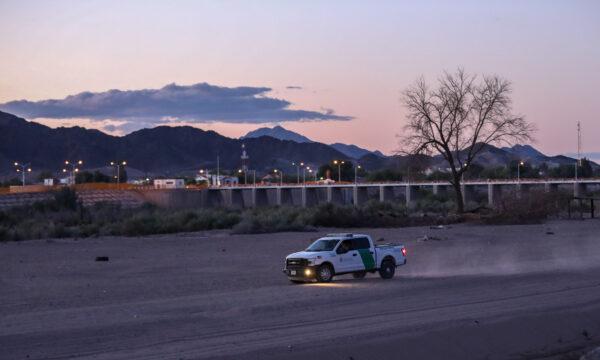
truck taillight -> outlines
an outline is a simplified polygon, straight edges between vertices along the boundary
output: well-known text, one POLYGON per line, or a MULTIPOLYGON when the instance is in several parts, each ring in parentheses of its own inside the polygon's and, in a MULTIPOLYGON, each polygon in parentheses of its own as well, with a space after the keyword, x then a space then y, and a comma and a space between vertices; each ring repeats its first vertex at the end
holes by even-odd
POLYGON ((404 257, 405 256, 407 255, 406 248, 403 247, 401 250, 401 251, 404 257))

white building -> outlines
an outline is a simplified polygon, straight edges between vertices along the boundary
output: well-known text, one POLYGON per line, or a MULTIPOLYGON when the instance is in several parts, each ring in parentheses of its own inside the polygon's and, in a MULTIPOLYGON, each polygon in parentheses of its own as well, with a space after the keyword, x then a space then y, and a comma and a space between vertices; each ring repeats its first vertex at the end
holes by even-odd
POLYGON ((210 180, 209 175, 204 175, 200 174, 195 177, 196 184, 197 183, 205 183, 203 182, 209 183, 210 180))
POLYGON ((210 185, 213 186, 234 186, 238 184, 239 180, 238 178, 233 176, 219 175, 220 176, 215 175, 211 175, 210 178, 210 185))
POLYGON ((185 183, 183 179, 155 179, 154 182, 154 188, 157 189, 174 189, 185 188, 185 183))

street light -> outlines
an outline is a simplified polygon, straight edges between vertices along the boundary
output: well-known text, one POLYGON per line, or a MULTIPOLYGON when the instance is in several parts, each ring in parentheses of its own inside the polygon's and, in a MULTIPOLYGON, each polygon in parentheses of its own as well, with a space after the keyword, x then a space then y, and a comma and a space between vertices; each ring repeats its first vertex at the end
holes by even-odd
POLYGON ((280 187, 282 187, 283 183, 283 171, 279 171, 278 169, 274 169, 274 173, 276 174, 279 173, 280 181, 280 187))
POLYGON ((520 160, 522 161, 519 161, 517 168, 518 182, 520 182, 520 167, 524 165, 524 161, 520 160))
POLYGON ((334 165, 338 165, 338 182, 341 182, 341 165, 345 163, 346 162, 342 161, 335 160, 333 161, 334 165))
POLYGON ((14 162, 14 166, 17 167, 16 171, 18 172, 16 173, 21 173, 22 177, 22 186, 25 186, 25 175, 26 173, 30 173, 33 170, 29 167, 30 165, 30 163, 24 164, 18 162, 14 162))
POLYGON ((358 169, 361 169, 361 166, 357 164, 357 166, 355 168, 355 186, 357 183, 357 173, 358 169))
POLYGON ((122 162, 116 161, 112 161, 111 160, 110 165, 116 167, 117 171, 117 178, 116 176, 117 184, 117 188, 121 187, 120 186, 120 169, 122 165, 123 167, 127 165, 127 162, 125 161, 120 161, 122 162))
POLYGON ((76 184, 75 183, 75 173, 79 172, 80 171, 80 167, 83 163, 82 159, 77 161, 71 161, 67 160, 64 162, 65 166, 62 171, 69 174, 69 183, 72 185, 76 184))
POLYGON ((297 167, 297 184, 299 184, 300 174, 300 167, 303 167, 305 163, 301 162, 298 164, 299 163, 292 162, 292 165, 297 167))
POLYGON ((309 170, 310 172, 310 167, 303 167, 303 183, 305 186, 306 182, 306 170, 309 170))
MULTIPOLYGON (((238 174, 240 174, 240 176, 243 172, 243 170, 242 169, 238 169, 238 174)), ((244 185, 246 185, 246 175, 244 171, 244 185)))

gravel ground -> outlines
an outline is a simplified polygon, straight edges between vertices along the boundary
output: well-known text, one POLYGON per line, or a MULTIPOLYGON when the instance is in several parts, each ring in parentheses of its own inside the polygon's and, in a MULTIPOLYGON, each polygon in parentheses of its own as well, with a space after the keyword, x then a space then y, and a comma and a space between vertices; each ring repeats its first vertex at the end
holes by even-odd
POLYGON ((600 221, 588 220, 517 226, 483 226, 464 224, 434 230, 428 227, 353 230, 407 246, 409 263, 399 268, 394 279, 386 282, 374 274, 357 281, 346 275, 329 284, 291 285, 281 272, 285 255, 301 249, 324 233, 344 231, 340 229, 321 229, 317 232, 255 235, 234 235, 221 231, 135 238, 108 237, 95 239, 26 241, 0 244, 0 359, 25 359, 90 358, 97 359, 355 359, 575 359, 600 343, 600 221), (108 256, 109 262, 95 262, 97 256, 108 256))

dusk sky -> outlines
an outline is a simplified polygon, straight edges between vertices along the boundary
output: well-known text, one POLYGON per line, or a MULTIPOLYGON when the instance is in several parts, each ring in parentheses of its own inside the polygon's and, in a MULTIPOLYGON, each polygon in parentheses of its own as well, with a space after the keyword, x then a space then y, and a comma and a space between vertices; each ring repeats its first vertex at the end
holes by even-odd
POLYGON ((473 74, 498 74, 513 82, 514 112, 524 115, 538 127, 536 147, 549 154, 576 152, 576 121, 582 121, 584 152, 600 152, 600 1, 243 1, 0 1, 0 109, 52 126, 79 125, 118 134, 149 126, 187 124, 236 138, 258 127, 278 124, 323 143, 344 142, 389 153, 397 149, 405 117, 399 94, 421 75, 432 82, 445 70, 454 71, 458 66, 473 74))

